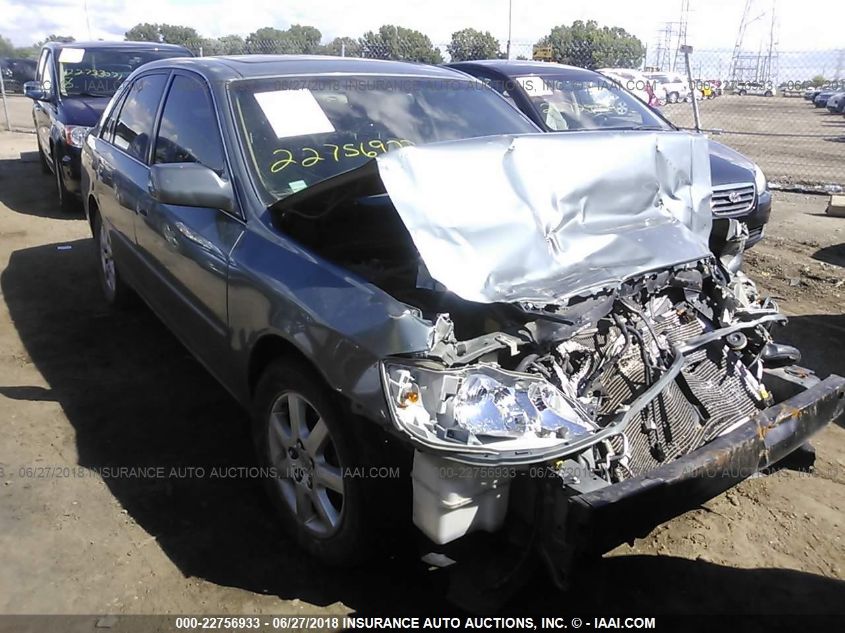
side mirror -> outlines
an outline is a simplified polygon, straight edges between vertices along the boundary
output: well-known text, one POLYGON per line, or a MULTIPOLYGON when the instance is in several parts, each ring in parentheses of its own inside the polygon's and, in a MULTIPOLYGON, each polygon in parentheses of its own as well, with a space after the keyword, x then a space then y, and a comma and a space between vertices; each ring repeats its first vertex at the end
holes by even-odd
POLYGON ((162 203, 182 206, 216 208, 230 212, 235 212, 234 193, 230 182, 222 179, 212 169, 197 163, 173 163, 171 164, 159 164, 151 166, 149 190, 153 198, 162 203))
POLYGON ((23 89, 25 96, 37 101, 46 101, 50 100, 51 96, 50 92, 44 89, 41 82, 33 81, 24 82, 23 89))

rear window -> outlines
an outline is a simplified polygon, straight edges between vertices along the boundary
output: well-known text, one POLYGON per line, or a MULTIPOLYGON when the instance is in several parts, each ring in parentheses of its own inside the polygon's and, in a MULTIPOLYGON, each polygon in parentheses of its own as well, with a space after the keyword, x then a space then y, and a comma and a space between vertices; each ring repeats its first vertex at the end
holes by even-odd
POLYGON ((57 52, 59 90, 62 96, 96 96, 109 97, 113 95, 127 76, 140 66, 149 62, 161 59, 184 56, 182 52, 151 50, 136 51, 116 49, 91 49, 67 47, 57 52))
POLYGON ((491 89, 479 83, 462 79, 435 79, 408 77, 312 77, 244 80, 233 83, 233 104, 239 132, 255 179, 270 200, 275 200, 342 172, 353 169, 385 152, 412 145, 501 134, 537 133, 535 127, 491 89))

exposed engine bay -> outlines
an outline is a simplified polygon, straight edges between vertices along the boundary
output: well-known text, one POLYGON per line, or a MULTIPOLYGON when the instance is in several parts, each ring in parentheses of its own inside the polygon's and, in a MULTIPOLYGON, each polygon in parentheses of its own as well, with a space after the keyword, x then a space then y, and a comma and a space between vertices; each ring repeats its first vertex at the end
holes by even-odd
POLYGON ((538 464, 558 478, 561 490, 589 490, 621 484, 680 459, 739 428, 777 403, 766 383, 766 371, 795 364, 801 357, 796 349, 773 343, 770 327, 786 320, 739 269, 742 245, 720 258, 706 247, 710 228, 709 179, 706 156, 697 140, 637 137, 631 144, 632 155, 651 149, 652 163, 630 159, 631 177, 622 170, 600 172, 604 155, 592 155, 594 184, 583 188, 548 174, 528 190, 521 186, 545 168, 532 158, 557 140, 524 138, 526 162, 520 162, 519 143, 483 140, 461 143, 459 150, 488 165, 487 173, 502 169, 494 221, 486 216, 484 205, 442 211, 439 198, 414 199, 414 177, 429 190, 439 178, 451 195, 471 206, 474 198, 435 160, 444 149, 408 148, 389 157, 290 197, 272 209, 276 226, 321 256, 391 295, 430 327, 427 348, 385 358, 381 364, 382 383, 393 429, 414 445, 414 522, 432 541, 445 544, 475 530, 498 531, 506 517, 511 479, 538 464), (475 472, 469 477, 454 464, 513 469, 475 472))
POLYGON ((607 296, 584 298, 572 306, 573 319, 566 308, 552 310, 525 306, 524 320, 468 340, 458 340, 450 316, 441 314, 429 358, 437 358, 444 366, 389 364, 386 371, 399 420, 425 444, 429 442, 451 450, 467 461, 498 461, 513 450, 512 463, 571 454, 590 444, 593 449, 579 454, 593 472, 608 482, 620 481, 683 455, 747 420, 752 414, 773 404, 762 381, 764 359, 771 361, 775 350, 767 326, 782 319, 773 303, 763 300, 739 304, 728 284, 742 284, 745 298, 754 290, 750 281, 738 275, 731 281, 715 261, 702 262, 631 281, 607 296))

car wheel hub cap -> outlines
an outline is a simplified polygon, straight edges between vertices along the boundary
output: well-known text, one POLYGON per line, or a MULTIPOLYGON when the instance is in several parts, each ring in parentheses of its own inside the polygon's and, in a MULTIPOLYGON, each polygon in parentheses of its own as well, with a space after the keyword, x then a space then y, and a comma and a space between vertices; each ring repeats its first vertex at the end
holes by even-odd
POLYGON ((273 474, 279 494, 286 505, 307 530, 318 536, 329 536, 336 532, 340 525, 344 506, 344 485, 341 475, 341 465, 336 455, 333 439, 325 422, 315 408, 300 393, 286 392, 276 399, 271 408, 268 428, 269 456, 275 470, 273 474))

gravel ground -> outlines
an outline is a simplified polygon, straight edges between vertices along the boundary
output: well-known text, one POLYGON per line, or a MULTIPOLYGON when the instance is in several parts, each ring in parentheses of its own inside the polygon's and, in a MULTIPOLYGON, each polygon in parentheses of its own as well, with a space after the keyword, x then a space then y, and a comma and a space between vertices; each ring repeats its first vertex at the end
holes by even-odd
MULTIPOLYGON (((829 113, 825 108, 817 108, 801 97, 776 97, 726 95, 712 100, 699 101, 701 126, 705 129, 723 130, 724 133, 709 132, 710 137, 743 153, 759 164, 769 179, 783 185, 792 185, 801 183, 820 184, 835 184, 845 187, 845 118, 841 115, 829 113)), ((691 104, 680 103, 664 106, 661 111, 676 125, 692 128, 694 122, 691 104)))
MULTIPOLYGON (((0 613, 384 613, 389 610, 453 613, 444 596, 442 574, 430 571, 405 549, 365 568, 349 571, 328 570, 308 559, 280 534, 258 484, 248 479, 183 476, 152 478, 101 476, 104 468, 153 466, 167 469, 253 464, 244 413, 147 310, 115 314, 102 302, 95 277, 88 229, 83 219, 63 215, 56 207, 51 177, 40 174, 32 134, 0 134, 0 419, 0 613)), ((817 436, 818 466, 813 475, 787 471, 751 480, 663 526, 648 537, 614 551, 582 573, 573 592, 561 598, 541 575, 502 609, 517 614, 560 611, 562 607, 655 613, 843 613, 845 593, 845 543, 842 539, 845 502, 845 428, 835 424, 817 436)), ((783 338, 801 344, 806 364, 822 374, 845 373, 843 298, 845 221, 823 215, 824 199, 777 193, 769 237, 748 256, 749 272, 778 297, 791 319, 783 338)))

